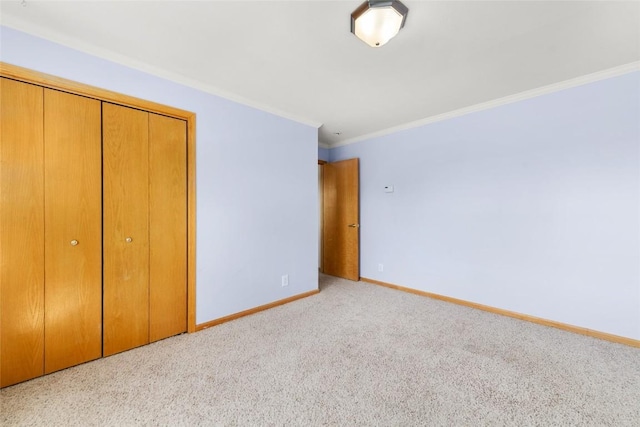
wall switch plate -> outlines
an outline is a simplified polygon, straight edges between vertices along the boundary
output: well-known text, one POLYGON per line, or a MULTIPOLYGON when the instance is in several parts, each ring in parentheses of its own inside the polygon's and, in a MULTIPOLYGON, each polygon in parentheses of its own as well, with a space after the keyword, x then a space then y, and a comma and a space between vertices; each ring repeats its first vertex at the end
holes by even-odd
POLYGON ((392 185, 388 185, 384 187, 385 194, 386 193, 393 193, 394 191, 394 186, 392 185))
POLYGON ((289 275, 287 274, 285 275, 283 275, 281 279, 281 286, 283 287, 288 286, 289 282, 289 275))
POLYGON ((378 270, 379 272, 383 272, 384 267, 383 264, 379 263, 381 264, 378 264, 378 270))

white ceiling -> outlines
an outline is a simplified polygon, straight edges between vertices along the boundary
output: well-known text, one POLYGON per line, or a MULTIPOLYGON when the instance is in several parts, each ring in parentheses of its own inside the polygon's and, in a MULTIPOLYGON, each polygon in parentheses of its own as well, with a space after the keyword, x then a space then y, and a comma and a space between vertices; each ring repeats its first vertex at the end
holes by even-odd
POLYGON ((374 50, 350 34, 350 13, 363 1, 110 1, 92 2, 26 1, 26 7, 19 0, 0 2, 0 23, 46 38, 291 118, 321 126, 319 134, 321 144, 340 144, 433 116, 640 60, 640 1, 604 1, 403 1, 410 8, 405 28, 385 46, 374 50))

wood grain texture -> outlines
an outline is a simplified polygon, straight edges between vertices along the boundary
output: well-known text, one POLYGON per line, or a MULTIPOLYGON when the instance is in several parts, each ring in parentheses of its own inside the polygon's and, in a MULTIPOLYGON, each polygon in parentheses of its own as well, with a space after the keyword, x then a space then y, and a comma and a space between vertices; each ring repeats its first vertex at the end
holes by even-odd
POLYGON ((332 163, 328 163, 323 166, 323 220, 322 229, 323 237, 322 241, 323 249, 322 263, 323 273, 352 280, 359 281, 359 162, 357 158, 332 163), (354 228, 349 225, 356 225, 354 228))
POLYGON ((60 90, 70 93, 90 97, 119 105, 131 107, 178 118, 188 119, 196 115, 191 112, 141 99, 85 84, 66 79, 6 63, 0 61, 0 74, 3 76, 48 88, 60 90))
POLYGON ((324 199, 323 195, 324 187, 324 182, 323 178, 324 174, 324 163, 320 164, 320 161, 318 161, 318 181, 319 203, 319 244, 318 248, 319 252, 318 260, 318 271, 323 272, 323 247, 324 233, 323 229, 324 207, 324 199))
POLYGON ((187 119, 187 179, 188 183, 187 198, 187 226, 188 230, 187 255, 187 264, 188 296, 187 300, 188 322, 188 332, 192 333, 196 331, 196 318, 195 314, 196 308, 196 131, 196 119, 195 114, 187 119))
POLYGON ((103 337, 104 341, 103 352, 106 356, 149 343, 149 238, 148 113, 103 102, 103 199, 104 211, 103 218, 104 246, 103 337))
POLYGON ((155 114, 149 114, 149 214, 150 252, 149 290, 150 300, 149 316, 150 320, 150 342, 156 341, 187 331, 187 130, 185 121, 155 114))
POLYGON ((481 310, 526 321, 542 325, 556 328, 575 333, 626 345, 640 348, 640 341, 633 339, 603 332, 593 330, 537 317, 519 313, 494 307, 459 299, 401 286, 363 277, 361 281, 398 290, 405 292, 427 297, 481 310))
POLYGON ((101 357, 102 353, 102 245, 101 102, 96 100, 49 89, 44 89, 45 211, 45 374, 101 357), (72 239, 79 242, 75 247, 71 243, 72 239))
POLYGON ((195 308, 196 304, 196 188, 196 117, 195 113, 121 94, 28 69, 10 64, 0 62, 0 75, 17 80, 67 92, 144 110, 180 119, 187 120, 187 144, 188 160, 187 165, 188 187, 188 304, 188 332, 195 332, 196 328, 195 308))
POLYGON ((317 294, 321 291, 318 290, 313 290, 267 304, 250 309, 217 319, 197 325, 195 331, 199 331, 230 321, 253 314, 282 305, 307 297, 317 294))
POLYGON ((43 88, 3 78, 0 81, 0 292, 0 388, 42 375, 44 366, 44 241, 43 126, 43 88))

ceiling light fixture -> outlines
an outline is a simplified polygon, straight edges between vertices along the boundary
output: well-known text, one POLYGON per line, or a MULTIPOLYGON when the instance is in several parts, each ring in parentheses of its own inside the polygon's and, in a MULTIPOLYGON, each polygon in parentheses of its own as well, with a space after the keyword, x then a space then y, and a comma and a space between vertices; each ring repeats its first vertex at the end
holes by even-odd
POLYGON ((397 35, 400 29, 404 26, 408 12, 408 8, 399 1, 395 0, 391 1, 385 0, 367 0, 351 14, 351 32, 371 47, 380 47, 387 43, 390 39, 397 35))

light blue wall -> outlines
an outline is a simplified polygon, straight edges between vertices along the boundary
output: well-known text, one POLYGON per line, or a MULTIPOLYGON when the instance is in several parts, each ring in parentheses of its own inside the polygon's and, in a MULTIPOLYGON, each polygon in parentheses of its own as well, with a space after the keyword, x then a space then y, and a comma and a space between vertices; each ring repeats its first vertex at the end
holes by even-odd
POLYGON ((360 157, 361 197, 361 276, 640 340, 640 76, 637 72, 330 150, 332 161, 360 157), (395 185, 395 193, 383 193, 384 185, 395 185), (379 263, 384 264, 384 272, 377 271, 379 263))
POLYGON ((318 159, 320 160, 329 161, 330 151, 329 149, 318 147, 318 159))
POLYGON ((126 67, 5 27, 0 27, 0 60, 9 63, 152 101, 191 111, 197 114, 196 148, 197 198, 197 322, 201 323, 317 288, 318 235, 317 129, 285 119, 126 67), (289 273, 289 287, 281 287, 281 277, 289 273))

